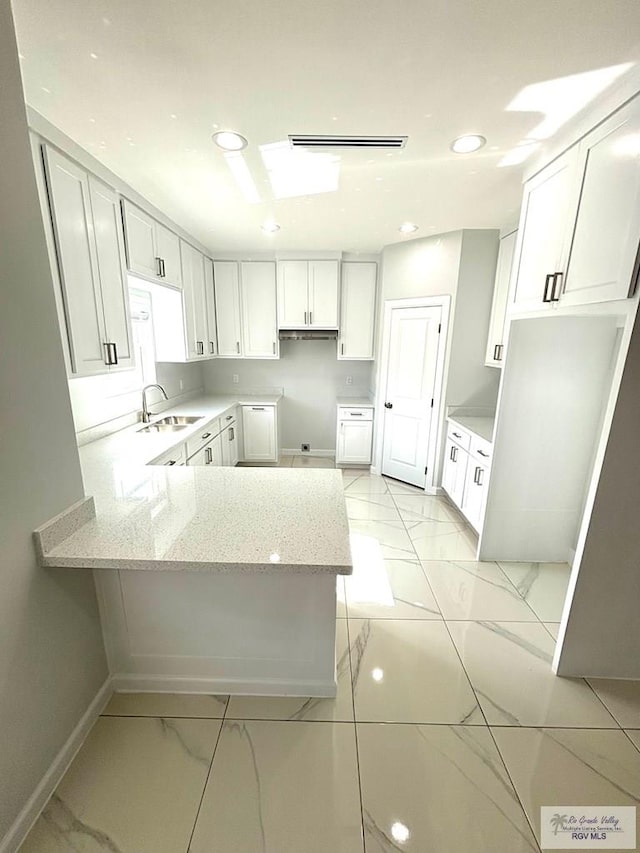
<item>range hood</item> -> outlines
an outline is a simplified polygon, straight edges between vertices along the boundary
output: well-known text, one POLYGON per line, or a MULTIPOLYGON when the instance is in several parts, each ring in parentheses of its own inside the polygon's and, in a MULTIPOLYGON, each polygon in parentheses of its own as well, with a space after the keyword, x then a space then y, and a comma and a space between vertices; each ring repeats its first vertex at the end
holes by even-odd
POLYGON ((284 329, 279 331, 279 341, 285 341, 316 340, 337 340, 338 334, 337 330, 328 330, 303 328, 294 330, 284 329))

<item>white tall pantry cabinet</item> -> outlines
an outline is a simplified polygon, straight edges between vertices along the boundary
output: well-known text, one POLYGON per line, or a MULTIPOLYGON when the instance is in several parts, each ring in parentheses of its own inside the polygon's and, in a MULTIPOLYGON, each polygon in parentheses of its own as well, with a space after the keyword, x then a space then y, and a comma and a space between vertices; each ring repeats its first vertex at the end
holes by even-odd
POLYGON ((218 348, 218 355, 224 357, 237 357, 241 355, 242 349, 239 271, 237 261, 214 261, 214 279, 218 348))
POLYGON ((338 346, 338 359, 363 360, 371 360, 374 356, 374 337, 375 323, 377 266, 376 262, 342 262, 342 273, 340 327, 338 346))
POLYGON ((277 328, 276 277, 275 263, 270 261, 262 262, 241 262, 240 269, 240 288, 242 312, 242 332, 243 348, 242 353, 245 358, 279 358, 279 345, 277 328))

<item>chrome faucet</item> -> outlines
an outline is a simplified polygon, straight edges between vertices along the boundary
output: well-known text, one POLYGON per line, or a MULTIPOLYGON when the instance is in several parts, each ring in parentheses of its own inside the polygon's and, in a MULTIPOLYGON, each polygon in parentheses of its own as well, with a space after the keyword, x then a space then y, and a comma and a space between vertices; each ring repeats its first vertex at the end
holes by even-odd
POLYGON ((151 419, 152 413, 149 412, 146 395, 146 392, 150 389, 156 388, 162 393, 164 400, 168 400, 168 396, 163 386, 159 384, 151 384, 144 387, 142 391, 142 423, 149 423, 151 419))

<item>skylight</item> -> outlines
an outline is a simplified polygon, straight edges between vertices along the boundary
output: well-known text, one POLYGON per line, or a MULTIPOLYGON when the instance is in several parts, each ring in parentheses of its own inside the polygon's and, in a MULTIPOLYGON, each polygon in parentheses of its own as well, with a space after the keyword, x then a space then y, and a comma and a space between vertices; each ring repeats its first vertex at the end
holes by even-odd
POLYGON ((339 187, 340 157, 333 153, 319 153, 291 147, 289 141, 285 141, 261 145, 260 152, 269 177, 275 198, 280 199, 325 193, 337 191, 339 187))

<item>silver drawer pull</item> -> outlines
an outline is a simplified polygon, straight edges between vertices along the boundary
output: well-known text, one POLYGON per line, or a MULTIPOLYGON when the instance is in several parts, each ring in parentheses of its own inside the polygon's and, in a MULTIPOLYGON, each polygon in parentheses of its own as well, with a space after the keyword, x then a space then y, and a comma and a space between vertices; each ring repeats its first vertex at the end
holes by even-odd
POLYGON ((227 421, 232 419, 233 417, 233 415, 229 415, 228 417, 227 415, 225 419, 227 420, 227 421))
POLYGON ((255 411, 263 411, 265 410, 264 407, 252 407, 252 410, 255 411))
POLYGON ((176 460, 170 460, 166 463, 165 463, 166 465, 171 466, 175 465, 176 464, 176 460))
POLYGON ((349 414, 352 416, 363 416, 363 413, 361 412, 350 412, 349 414))
POLYGON ((478 454, 486 458, 489 458, 489 454, 488 454, 483 451, 479 449, 477 452, 478 452, 478 454))
POLYGON ((201 440, 202 438, 203 440, 208 438, 212 435, 211 434, 209 431, 201 436, 201 440))
POLYGON ((459 433, 453 432, 452 435, 458 439, 461 439, 462 437, 459 433))

